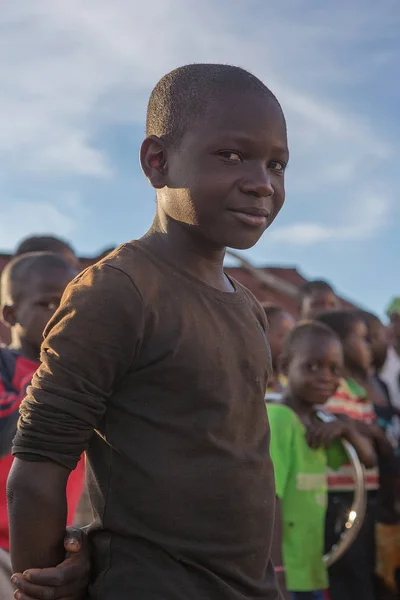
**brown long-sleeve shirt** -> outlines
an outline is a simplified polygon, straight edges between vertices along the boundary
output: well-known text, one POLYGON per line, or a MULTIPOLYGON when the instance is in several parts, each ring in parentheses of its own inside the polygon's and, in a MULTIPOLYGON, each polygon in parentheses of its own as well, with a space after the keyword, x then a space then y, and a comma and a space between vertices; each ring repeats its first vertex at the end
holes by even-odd
POLYGON ((269 433, 264 398, 270 362, 264 313, 252 294, 235 281, 235 293, 224 293, 208 286, 148 251, 140 241, 122 245, 115 253, 79 276, 67 289, 60 308, 49 325, 42 351, 42 363, 22 407, 19 431, 14 443, 14 454, 22 457, 27 453, 73 468, 83 450, 87 449, 90 492, 97 523, 91 534, 94 547, 94 577, 89 597, 97 599, 136 598, 143 600, 276 600, 280 598, 269 557, 274 514, 274 476, 269 454, 269 433))

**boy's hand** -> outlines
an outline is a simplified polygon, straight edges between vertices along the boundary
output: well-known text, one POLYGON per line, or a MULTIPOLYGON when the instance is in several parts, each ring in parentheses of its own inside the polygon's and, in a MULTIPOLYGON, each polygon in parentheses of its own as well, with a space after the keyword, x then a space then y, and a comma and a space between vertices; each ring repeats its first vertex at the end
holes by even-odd
POLYGON ((310 448, 315 449, 322 447, 328 448, 335 439, 345 437, 349 426, 348 423, 338 420, 326 423, 314 423, 308 427, 306 434, 306 439, 310 448))
POLYGON ((29 569, 22 574, 18 573, 14 575, 11 580, 16 590, 15 596, 16 600, 82 600, 86 597, 90 568, 90 555, 89 544, 86 534, 79 528, 68 528, 64 541, 66 556, 63 562, 54 568, 38 569, 29 569))

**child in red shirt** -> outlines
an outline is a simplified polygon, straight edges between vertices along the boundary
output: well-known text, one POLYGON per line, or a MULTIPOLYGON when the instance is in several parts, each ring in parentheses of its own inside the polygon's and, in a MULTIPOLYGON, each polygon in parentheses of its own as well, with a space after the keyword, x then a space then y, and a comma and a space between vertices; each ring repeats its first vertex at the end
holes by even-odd
MULTIPOLYGON (((6 496, 6 482, 13 459, 10 452, 12 440, 16 432, 19 406, 34 373, 39 365, 39 356, 43 329, 58 306, 65 288, 77 273, 62 256, 51 253, 26 253, 10 262, 2 273, 1 282, 1 292, 3 320, 11 328, 12 344, 8 347, 4 346, 0 347, 0 457, 0 533, 0 589, 4 592, 11 576, 11 565, 7 569, 9 545, 9 529, 6 496)), ((82 490, 84 478, 84 462, 82 459, 72 474, 67 487, 68 503, 68 522, 72 523, 82 490)))

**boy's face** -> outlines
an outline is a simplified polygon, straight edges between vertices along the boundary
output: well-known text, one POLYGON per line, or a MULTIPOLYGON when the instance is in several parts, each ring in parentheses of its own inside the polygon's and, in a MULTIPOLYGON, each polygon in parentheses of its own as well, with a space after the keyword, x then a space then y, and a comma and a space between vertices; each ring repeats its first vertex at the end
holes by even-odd
POLYGON ((346 366, 353 367, 367 372, 371 365, 372 358, 370 345, 368 339, 368 331, 367 327, 363 321, 359 321, 354 323, 349 334, 343 342, 343 346, 346 366))
POLYGON ((20 292, 20 296, 13 306, 6 307, 5 316, 6 321, 14 328, 18 335, 22 344, 26 344, 39 352, 43 337, 43 332, 48 322, 60 304, 61 298, 68 283, 76 276, 77 272, 72 269, 50 269, 45 272, 32 275, 26 283, 26 288, 20 292))
POLYGON ((217 250, 224 247, 249 248, 255 244, 268 226, 272 223, 284 203, 284 176, 288 153, 285 121, 280 108, 275 100, 260 93, 244 93, 217 99, 212 102, 204 117, 185 133, 178 148, 164 147, 164 168, 161 182, 158 173, 156 183, 144 165, 144 171, 158 190, 158 209, 170 220, 178 222, 207 246, 217 250))
POLYGON ((380 321, 374 319, 370 324, 368 334, 373 365, 378 372, 381 370, 386 360, 388 348, 388 334, 386 329, 380 321))
POLYGON ((309 295, 305 296, 302 301, 301 312, 301 317, 304 319, 315 319, 318 315, 338 309, 339 303, 337 296, 330 290, 318 290, 309 295))
POLYGON ((295 325, 295 321, 292 316, 285 312, 282 312, 275 315, 269 320, 268 339, 270 344, 272 360, 274 370, 277 369, 279 360, 281 356, 286 338, 295 325))
POLYGON ((311 336, 303 340, 292 357, 287 368, 289 390, 291 395, 310 405, 321 405, 328 401, 334 394, 339 384, 343 369, 343 354, 341 345, 336 339, 311 336))

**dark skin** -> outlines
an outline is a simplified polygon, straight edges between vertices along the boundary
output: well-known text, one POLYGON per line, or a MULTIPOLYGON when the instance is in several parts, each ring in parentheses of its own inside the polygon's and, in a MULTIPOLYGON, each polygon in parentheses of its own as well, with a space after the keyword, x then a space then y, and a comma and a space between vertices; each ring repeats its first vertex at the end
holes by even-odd
POLYGON ((349 440, 356 448, 363 463, 367 465, 375 464, 372 448, 350 423, 338 420, 328 423, 321 422, 316 415, 316 407, 324 404, 334 395, 339 384, 343 369, 343 358, 341 346, 336 340, 323 339, 313 340, 311 336, 304 340, 300 348, 287 364, 288 386, 288 392, 285 402, 298 416, 307 429, 306 438, 311 448, 316 449, 322 446, 328 448, 335 438, 342 437, 349 440))
POLYGON ((289 313, 282 311, 274 314, 268 318, 269 329, 268 330, 268 339, 270 344, 273 372, 278 373, 279 371, 279 367, 285 341, 288 335, 295 325, 295 320, 289 313))
POLYGON ((35 273, 30 276, 17 298, 11 303, 3 306, 3 321, 11 328, 12 342, 10 347, 16 350, 23 356, 34 361, 39 360, 40 350, 44 328, 59 306, 64 291, 69 282, 77 275, 77 271, 73 269, 57 269, 48 270, 44 273, 35 273))
MULTIPOLYGON (((18 351, 21 355, 32 360, 39 360, 40 347, 44 328, 48 321, 60 304, 61 298, 66 286, 76 276, 77 272, 74 268, 66 269, 48 269, 43 273, 36 273, 29 277, 17 299, 3 307, 3 319, 12 330, 12 342, 11 347, 18 351)), ((87 586, 88 578, 88 565, 89 549, 85 533, 75 528, 69 528, 64 540, 64 558, 56 569, 33 570, 15 574, 12 580, 17 590, 15 596, 19 600, 27 600, 50 597, 57 598, 66 598, 70 596, 79 599, 83 586, 87 586)))
MULTIPOLYGON (((327 402, 334 394, 340 382, 343 370, 343 355, 341 345, 335 338, 316 336, 311 334, 299 341, 294 353, 283 362, 283 366, 288 378, 288 390, 284 402, 295 412, 306 428, 306 441, 313 450, 321 447, 328 448, 335 439, 342 438, 347 440, 355 447, 362 462, 367 466, 375 465, 375 456, 371 445, 368 440, 361 435, 351 423, 338 420, 327 423, 321 422, 316 415, 317 408, 327 402)), ((277 498, 275 537, 273 546, 275 550, 274 558, 278 564, 282 564, 281 555, 277 550, 281 545, 281 518, 281 503, 277 498)))
POLYGON ((301 311, 301 319, 310 320, 315 319, 318 315, 338 309, 340 305, 339 300, 332 290, 327 289, 325 290, 316 290, 303 298, 300 313, 301 311))
MULTIPOLYGON (((369 400, 374 404, 381 404, 385 402, 380 391, 370 375, 370 370, 372 362, 372 357, 368 329, 364 322, 361 320, 354 323, 349 333, 343 341, 345 367, 344 372, 345 377, 352 378, 360 384, 367 392, 369 400)), ((356 421, 356 425, 360 433, 370 439, 375 445, 378 452, 385 456, 391 455, 393 451, 389 441, 380 427, 374 423, 368 424, 356 421)))
MULTIPOLYGON (((276 217, 284 202, 284 175, 288 154, 285 122, 280 107, 274 99, 257 92, 249 92, 227 95, 211 103, 204 118, 194 122, 192 130, 186 132, 179 144, 174 146, 154 136, 147 138, 141 147, 141 162, 144 172, 151 184, 157 191, 157 211, 152 227, 142 240, 154 254, 160 254, 199 280, 219 290, 234 293, 234 288, 224 273, 223 264, 226 246, 243 249, 253 246, 276 217)), ((12 561, 15 569, 20 572, 32 566, 43 567, 56 564, 65 556, 62 542, 65 526, 65 475, 63 467, 46 463, 29 463, 16 459, 12 468, 10 502, 12 561), (40 493, 41 502, 31 502, 40 493), (36 516, 34 520, 29 518, 30 512, 36 516)))

